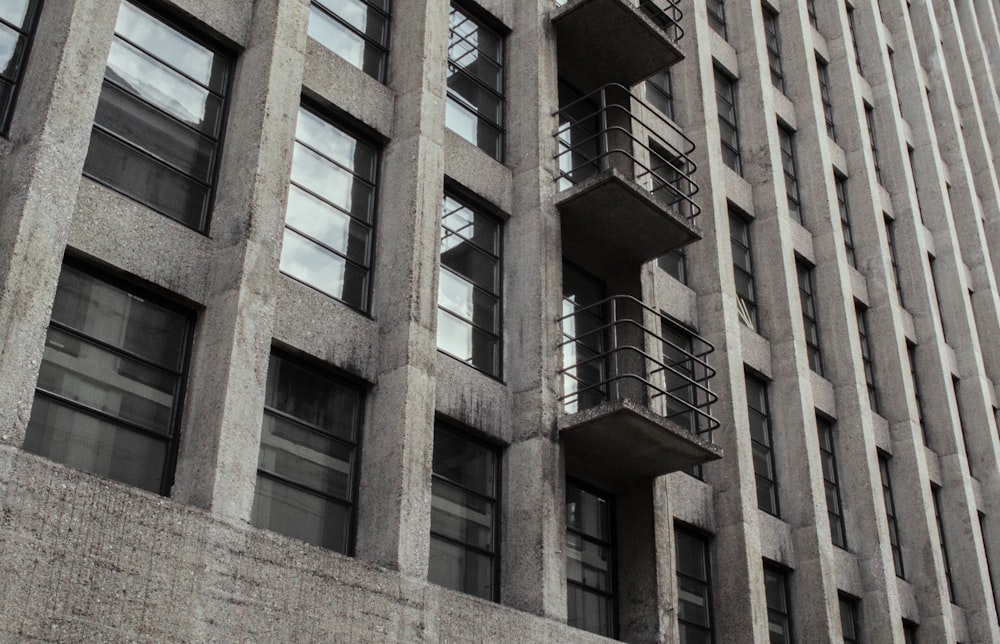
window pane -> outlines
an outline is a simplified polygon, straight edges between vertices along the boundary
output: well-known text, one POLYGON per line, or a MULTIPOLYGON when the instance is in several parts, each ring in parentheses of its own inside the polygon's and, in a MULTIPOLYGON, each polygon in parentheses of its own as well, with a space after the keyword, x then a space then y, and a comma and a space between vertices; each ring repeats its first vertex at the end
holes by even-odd
POLYGON ((448 92, 446 106, 446 126, 499 160, 502 155, 502 143, 500 130, 503 122, 503 57, 501 37, 452 4, 449 20, 448 76, 447 80, 448 92))
POLYGON ((346 261, 346 259, 316 244, 286 227, 283 243, 280 264, 281 271, 313 287, 358 309, 362 309, 366 306, 367 284, 367 271, 346 261))
POLYGON ((272 356, 269 365, 265 405, 294 417, 302 422, 323 430, 333 436, 350 441, 356 440, 357 425, 360 421, 360 394, 356 389, 343 386, 334 380, 294 362, 277 356, 272 356))
POLYGON ((491 553, 494 549, 493 544, 494 527, 494 503, 462 490, 439 479, 434 479, 432 487, 431 529, 433 533, 491 553))
POLYGON ((349 506, 334 502, 296 487, 259 475, 257 481, 251 519, 254 525, 339 552, 347 552, 351 511, 349 506))
MULTIPOLYGON (((361 0, 314 0, 310 10, 309 35, 323 45, 377 80, 382 80, 388 32, 386 15, 361 0)), ((381 9, 385 10, 384 2, 377 2, 381 9)))
POLYGON ((493 562, 489 556, 471 551, 460 546, 432 536, 430 548, 429 581, 436 584, 486 599, 493 599, 493 562))
POLYGON ((352 494, 353 447, 266 412, 263 421, 258 467, 260 471, 271 473, 325 495, 350 501, 352 494))
POLYGON ((605 597, 576 586, 571 585, 567 588, 568 608, 567 624, 570 626, 610 637, 613 633, 613 602, 611 598, 605 597))
POLYGON ((13 79, 19 57, 22 42, 18 33, 5 25, 0 24, 0 75, 8 79, 13 79))
POLYGON ((446 479, 484 496, 494 497, 497 491, 496 468, 496 453, 491 449, 478 443, 464 439, 454 433, 437 429, 434 438, 433 471, 436 476, 446 479))
POLYGON ((324 157, 296 142, 295 148, 291 181, 358 218, 367 222, 372 205, 373 192, 371 187, 355 180, 354 175, 349 171, 332 163, 324 157))
POLYGON ((602 497, 573 485, 567 485, 566 495, 567 501, 567 526, 584 534, 600 540, 611 541, 610 511, 608 501, 602 497))
POLYGON ((359 264, 366 265, 369 254, 369 241, 372 228, 293 184, 290 187, 285 220, 288 227, 319 242, 325 246, 359 264))
POLYGON ((22 25, 26 16, 29 0, 2 0, 0 3, 0 18, 15 25, 22 25))

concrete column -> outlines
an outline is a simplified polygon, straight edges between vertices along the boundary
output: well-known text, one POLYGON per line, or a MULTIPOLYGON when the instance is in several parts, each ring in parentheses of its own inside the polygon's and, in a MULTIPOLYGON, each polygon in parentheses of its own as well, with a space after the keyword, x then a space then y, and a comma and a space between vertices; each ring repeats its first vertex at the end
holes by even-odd
POLYGON ((0 330, 0 373, 21 375, 17 378, 6 378, 0 386, 0 444, 21 446, 28 421, 53 300, 81 180, 81 175, 119 5, 118 0, 66 0, 44 4, 8 137, 0 146, 0 158, 5 170, 0 176, 0 330))

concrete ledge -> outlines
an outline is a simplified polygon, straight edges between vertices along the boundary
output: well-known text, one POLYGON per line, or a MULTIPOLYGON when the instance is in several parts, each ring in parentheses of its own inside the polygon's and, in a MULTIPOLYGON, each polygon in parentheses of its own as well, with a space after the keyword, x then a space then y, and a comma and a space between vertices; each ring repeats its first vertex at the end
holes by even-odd
POLYGON ((655 477, 721 458, 721 448, 680 427, 676 423, 654 413, 644 406, 628 400, 607 402, 583 411, 560 417, 558 427, 566 452, 566 473, 612 492, 623 491, 655 477))

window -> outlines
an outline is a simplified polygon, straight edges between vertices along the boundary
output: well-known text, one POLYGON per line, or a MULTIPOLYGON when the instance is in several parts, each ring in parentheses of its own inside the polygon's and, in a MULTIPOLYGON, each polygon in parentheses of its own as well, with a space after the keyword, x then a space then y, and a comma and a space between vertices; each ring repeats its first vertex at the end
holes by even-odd
POLYGON ((252 523, 257 526, 343 553, 350 552, 353 524, 353 501, 357 468, 357 449, 362 413, 362 389, 341 379, 280 354, 272 353, 269 362, 255 493, 252 512, 252 523))
POLYGON ((860 617, 860 600, 840 592, 839 597, 839 608, 843 639, 844 644, 859 644, 861 640, 860 617))
POLYGON ((891 269, 893 281, 900 306, 904 306, 903 292, 900 284, 896 246, 895 233, 895 221, 887 215, 883 213, 891 269))
POLYGON ((138 290, 113 283, 68 263, 60 275, 32 410, 23 449, 64 464, 154 492, 168 495, 172 480, 191 329, 188 315, 138 290))
POLYGON ((863 76, 864 74, 861 62, 861 59, 856 32, 854 13, 854 7, 847 5, 846 10, 848 22, 858 73, 863 76))
POLYGON ((673 96, 673 88, 672 77, 670 67, 653 75, 645 81, 645 99, 666 116, 672 119, 675 118, 673 96))
POLYGON ((784 79, 781 62, 780 43, 777 23, 778 19, 777 13, 765 6, 763 10, 763 15, 765 31, 765 41, 768 55, 771 78, 773 86, 781 92, 785 92, 784 79))
POLYGON ((437 343, 438 349, 476 368, 496 377, 500 376, 500 283, 501 275, 500 254, 501 250, 500 223, 492 217, 446 193, 443 201, 441 235, 441 267, 439 279, 437 343))
POLYGON ((768 624, 770 636, 770 644, 788 644, 794 641, 791 634, 790 602, 788 586, 788 574, 784 569, 765 561, 764 566, 764 573, 765 593, 768 617, 768 624))
POLYGON ((696 192, 695 187, 682 170, 688 168, 688 161, 669 152, 653 140, 648 143, 651 186, 651 194, 664 202, 667 211, 676 218, 688 220, 692 213, 690 195, 696 192))
POLYGON ((0 134, 6 134, 12 114, 14 104, 33 36, 34 30, 42 0, 12 0, 0 4, 0 134))
POLYGON ((690 432, 697 433, 704 424, 695 409, 703 407, 707 393, 702 389, 710 374, 709 368, 703 359, 709 349, 708 345, 680 325, 666 319, 660 325, 663 342, 663 362, 668 366, 663 375, 663 387, 667 391, 665 416, 690 432))
POLYGON ((706 8, 708 21, 713 30, 717 32, 723 39, 727 39, 727 28, 725 12, 724 0, 706 0, 706 8))
POLYGON ((318 42, 377 80, 384 81, 389 27, 389 0, 312 0, 308 27, 309 35, 318 42))
POLYGON ((433 583, 493 601, 498 601, 499 575, 498 503, 499 487, 499 455, 495 449, 463 433, 437 423, 434 432, 432 476, 432 499, 429 580, 433 583))
POLYGON ((851 266, 857 268, 857 262, 852 229, 851 225, 848 201, 846 191, 847 179, 838 174, 835 174, 835 185, 842 228, 844 238, 845 250, 848 261, 851 266))
POLYGON ((993 602, 998 615, 1000 615, 1000 598, 993 589, 995 588, 995 581, 993 563, 990 556, 989 546, 990 542, 987 538, 989 534, 986 527, 986 515, 981 512, 977 512, 980 532, 980 538, 984 545, 984 556, 986 563, 989 587, 993 596, 993 602))
POLYGON ((372 240, 376 197, 377 149, 339 126, 325 119, 308 107, 302 106, 299 110, 292 170, 280 263, 281 272, 359 310, 367 310, 368 304, 372 240))
POLYGON ((789 213, 792 218, 799 223, 803 223, 798 182, 793 139, 794 133, 786 127, 779 123, 778 127, 786 196, 789 213))
POLYGON ((571 481, 566 482, 566 533, 568 624, 606 637, 615 637, 617 633, 617 604, 615 594, 614 543, 614 516, 612 498, 605 493, 590 489, 571 481))
POLYGON ((657 262, 660 268, 682 283, 687 285, 689 277, 689 268, 686 247, 682 246, 674 249, 669 253, 658 258, 657 262))
POLYGON ((931 490, 936 522, 939 535, 940 544, 949 596, 951 602, 955 604, 955 598, 952 573, 941 512, 940 494, 941 488, 932 483, 931 490))
POLYGON ((831 540, 833 544, 841 548, 847 549, 846 529, 844 521, 842 500, 839 485, 839 474, 835 450, 833 423, 825 418, 817 416, 816 420, 817 424, 820 452, 823 473, 826 502, 831 534, 831 540))
POLYGON ((856 302, 855 306, 865 381, 871 408, 875 413, 880 413, 880 404, 878 391, 875 378, 874 364, 867 322, 867 310, 856 302))
POLYGON ((677 614, 680 644, 709 644, 713 643, 709 547, 708 539, 694 531, 678 526, 675 530, 675 565, 677 577, 677 614))
POLYGON ((908 363, 913 385, 914 396, 918 417, 918 422, 922 431, 923 440, 925 445, 929 445, 927 430, 925 423, 924 411, 922 405, 922 397, 916 365, 916 355, 917 345, 908 341, 906 343, 908 363))
POLYGON ((737 298, 738 310, 740 321, 752 329, 757 330, 759 322, 751 247, 750 222, 730 208, 729 216, 731 244, 734 266, 734 279, 737 298))
POLYGON ((952 387, 951 391, 957 413, 959 432, 963 449, 966 457, 970 472, 974 478, 977 474, 973 459, 969 450, 967 435, 963 418, 962 407, 959 395, 960 382, 956 376, 952 375, 951 379, 952 387))
POLYGON ((504 82, 503 67, 503 41, 501 35, 487 27, 464 10, 453 3, 450 8, 446 113, 446 126, 497 160, 503 161, 504 82))
POLYGON ((819 375, 824 374, 820 344, 814 292, 814 268, 806 264, 801 260, 796 260, 796 266, 802 318, 807 348, 807 355, 810 368, 819 375))
POLYGON ((748 373, 745 377, 745 383, 748 407, 748 417, 751 436, 758 508, 775 516, 779 516, 779 510, 775 464, 772 435, 769 418, 769 410, 767 394, 767 382, 748 373))
POLYGON ((818 18, 816 8, 815 0, 807 0, 807 11, 810 23, 816 30, 819 30, 818 18))
POLYGON ((833 114, 833 108, 830 87, 830 82, 828 68, 828 63, 817 55, 816 60, 821 101, 823 106, 824 116, 827 132, 831 140, 837 141, 835 124, 833 114))
POLYGON ((904 644, 918 644, 918 625, 908 620, 903 620, 904 644))
POLYGON ((739 138, 738 119, 736 103, 736 88, 735 81, 717 68, 715 72, 715 78, 718 118, 723 160, 726 165, 742 176, 742 167, 739 138))
POLYGON ((864 108, 867 128, 869 137, 874 168, 879 185, 883 183, 883 179, 879 157, 874 122, 874 111, 872 107, 864 103, 864 108))
POLYGON ((903 563, 899 529, 889 468, 889 461, 891 457, 883 452, 878 452, 878 460, 884 505, 889 533, 889 541, 892 553, 895 573, 899 578, 905 578, 905 572, 903 563))
POLYGON ((947 342, 949 338, 948 327, 945 322, 944 310, 941 304, 940 296, 940 292, 938 288, 936 265, 936 258, 932 255, 928 253, 929 274, 931 279, 931 285, 934 296, 938 318, 940 322, 944 339, 947 342))
POLYGON ((607 366, 605 357, 606 345, 604 330, 606 322, 605 307, 597 305, 604 299, 604 285, 600 280, 564 260, 563 264, 562 339, 563 382, 564 408, 565 413, 574 413, 597 405, 607 398, 607 366))
POLYGON ((207 44, 166 23, 126 0, 121 4, 83 174, 193 229, 205 231, 220 150, 230 64, 227 58, 207 44))

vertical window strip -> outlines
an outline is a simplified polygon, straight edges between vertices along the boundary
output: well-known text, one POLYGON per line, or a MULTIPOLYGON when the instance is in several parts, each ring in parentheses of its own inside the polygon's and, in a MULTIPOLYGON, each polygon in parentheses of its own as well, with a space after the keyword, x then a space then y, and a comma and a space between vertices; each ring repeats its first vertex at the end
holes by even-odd
POLYGON ((870 147, 872 155, 873 165, 879 185, 883 185, 883 176, 879 157, 874 118, 874 108, 865 102, 864 107, 867 129, 870 141, 870 147))
POLYGON ((955 603, 955 597, 952 572, 950 561, 941 512, 940 497, 941 488, 932 483, 931 490, 937 528, 939 535, 939 541, 944 565, 944 569, 949 597, 951 603, 955 603))
POLYGON ((770 73, 773 86, 781 92, 785 93, 785 85, 781 59, 780 40, 777 22, 778 18, 777 14, 768 7, 764 7, 763 14, 765 33, 765 41, 768 54, 770 73))
POLYGON ((902 289, 899 277, 898 260, 898 256, 896 248, 895 229, 895 220, 883 213, 884 222, 886 233, 892 277, 900 306, 905 306, 902 289))
POLYGON ((384 82, 388 49, 389 23, 389 0, 311 0, 308 32, 310 37, 380 82, 384 82))
POLYGON ((655 107, 666 116, 672 119, 675 119, 674 104, 674 96, 671 69, 669 68, 656 73, 645 81, 645 97, 648 102, 655 107))
POLYGON ((865 381, 871 408, 873 412, 880 413, 880 401, 875 376, 874 362, 867 323, 867 310, 856 302, 856 314, 865 381))
POLYGON ((820 58, 817 53, 816 58, 817 69, 821 100, 823 106, 824 116, 827 131, 830 139, 836 142, 837 140, 835 123, 833 113, 833 107, 830 86, 828 63, 820 58))
POLYGON ((615 520, 613 498, 604 492, 586 487, 574 481, 566 481, 566 534, 568 625, 612 638, 617 636, 617 609, 615 556, 615 520))
POLYGON ((660 257, 657 262, 660 268, 683 284, 688 285, 689 273, 688 259, 686 247, 681 246, 675 249, 666 255, 660 257))
POLYGON ((740 148, 736 90, 736 81, 727 76, 724 72, 716 68, 715 75, 717 106, 723 161, 741 177, 743 172, 740 148))
POLYGON ((857 68, 859 75, 864 76, 863 68, 861 62, 860 50, 856 33, 855 19, 854 14, 855 10, 852 6, 847 5, 846 9, 850 34, 857 68))
POLYGON ((839 482, 839 473, 836 456, 833 423, 818 415, 816 419, 824 481, 825 493, 832 543, 840 548, 847 549, 846 527, 844 521, 842 500, 839 482))
POLYGON ((840 592, 839 597, 839 609, 843 640, 844 644, 859 644, 861 640, 860 609, 860 600, 840 592))
POLYGON ((819 375, 823 376, 824 373, 814 292, 814 268, 799 260, 796 264, 797 276, 803 325, 807 349, 807 355, 810 368, 819 375))
POLYGON ((807 11, 810 23, 814 29, 819 30, 818 18, 817 13, 816 7, 815 0, 807 0, 807 11))
POLYGON ((18 3, 0 9, 0 39, 5 45, 0 53, 0 136, 6 136, 32 41, 41 5, 40 0, 31 0, 18 7, 18 3))
POLYGON ((759 326, 759 318, 753 264, 750 222, 730 208, 729 216, 731 243, 731 251, 733 256, 735 289, 737 297, 738 313, 740 321, 750 328, 756 330, 759 326))
POLYGON ((841 224, 844 237, 845 252, 849 263, 852 267, 857 268, 857 261, 853 234, 851 224, 848 199, 847 194, 847 179, 839 175, 835 175, 835 186, 837 197, 841 224))
POLYGON ((675 530, 675 567, 677 578, 677 616, 681 643, 710 643, 714 641, 712 601, 710 573, 709 540, 698 533, 676 525, 675 530))
POLYGON ((925 446, 929 445, 929 439, 922 402, 922 397, 918 372, 916 368, 916 355, 917 345, 908 341, 906 343, 908 364, 912 381, 914 394, 914 400, 917 411, 917 419, 920 427, 923 440, 925 446))
POLYGON ((905 578, 905 571, 903 563, 900 535, 889 468, 889 454, 878 452, 878 462, 884 505, 889 533, 889 540, 896 577, 905 578))
POLYGON ((799 185, 797 179, 797 171, 794 146, 794 133, 786 127, 779 123, 778 128, 787 203, 790 216, 799 223, 803 223, 799 185))
POLYGON ((725 12, 724 0, 706 0, 706 5, 708 20, 711 27, 715 31, 724 39, 728 39, 727 26, 725 12))
POLYGON ((788 585, 788 575, 784 569, 765 561, 764 568, 765 596, 767 609, 769 630, 772 642, 793 642, 790 616, 791 612, 790 595, 788 585))
POLYGON ((748 373, 744 375, 748 407, 749 427, 751 436, 758 508, 775 516, 780 516, 775 460, 773 452, 773 438, 770 424, 767 391, 767 382, 748 373))

